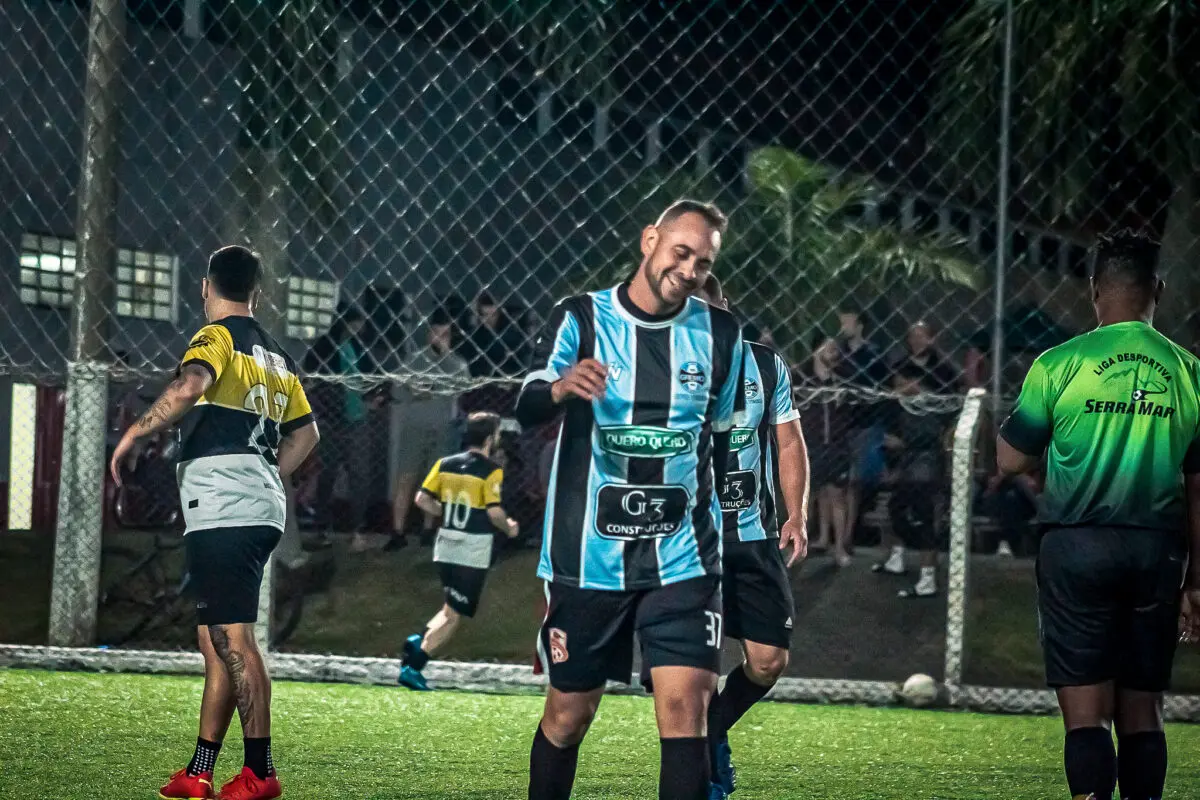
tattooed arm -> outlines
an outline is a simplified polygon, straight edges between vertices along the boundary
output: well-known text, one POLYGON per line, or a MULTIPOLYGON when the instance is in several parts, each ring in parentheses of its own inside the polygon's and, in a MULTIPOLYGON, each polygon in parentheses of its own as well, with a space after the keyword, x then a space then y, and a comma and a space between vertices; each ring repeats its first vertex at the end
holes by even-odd
POLYGON ((211 385, 213 380, 212 371, 199 363, 192 363, 184 366, 146 413, 141 416, 125 433, 114 451, 110 464, 110 471, 117 486, 121 485, 120 467, 137 440, 167 429, 180 420, 199 400, 211 385))

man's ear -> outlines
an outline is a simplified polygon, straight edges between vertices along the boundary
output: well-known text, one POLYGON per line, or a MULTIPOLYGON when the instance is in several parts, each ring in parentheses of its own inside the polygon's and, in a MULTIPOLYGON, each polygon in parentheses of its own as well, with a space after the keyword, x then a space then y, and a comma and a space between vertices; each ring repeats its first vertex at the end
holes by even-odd
POLYGON ((206 278, 202 278, 201 295, 203 301, 207 301, 209 292, 209 280, 206 278))
POLYGON ((1159 278, 1157 281, 1154 296, 1155 303, 1156 305, 1160 304, 1162 295, 1165 290, 1166 284, 1163 279, 1159 278))
POLYGON ((1094 304, 1099 302, 1099 289, 1095 277, 1089 279, 1091 291, 1091 299, 1094 304))
POLYGON ((657 228, 653 225, 648 225, 643 230, 641 238, 641 252, 644 257, 649 257, 653 252, 660 238, 660 234, 657 228))

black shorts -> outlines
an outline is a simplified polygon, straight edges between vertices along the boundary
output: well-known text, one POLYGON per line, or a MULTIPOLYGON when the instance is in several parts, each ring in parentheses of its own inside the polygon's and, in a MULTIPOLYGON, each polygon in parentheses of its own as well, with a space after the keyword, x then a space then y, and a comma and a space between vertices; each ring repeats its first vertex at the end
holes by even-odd
POLYGON ((634 633, 639 638, 643 667, 677 666, 694 667, 716 673, 719 669, 723 633, 720 584, 718 577, 701 577, 652 589, 636 591, 607 591, 582 589, 551 583, 547 583, 548 611, 539 635, 539 655, 552 687, 565 692, 584 692, 603 687, 608 680, 629 684, 632 678, 634 633))
POLYGON ((725 620, 725 635, 731 639, 746 640, 786 649, 790 647, 795 607, 788 572, 776 538, 761 541, 724 543, 722 591, 725 620))
POLYGON ((1037 566, 1039 632, 1044 654, 1047 684, 1054 688, 1098 684, 1113 680, 1119 688, 1150 692, 1168 690, 1177 641, 1180 595, 1186 563, 1186 544, 1181 533, 1143 529, 1092 527, 1049 528, 1042 539, 1037 566))
POLYGON ((475 616, 488 572, 487 569, 470 567, 444 562, 437 562, 438 570, 444 592, 445 602, 448 606, 461 615, 469 618, 475 616))
POLYGON ((279 529, 269 526, 248 526, 198 530, 187 533, 185 537, 186 558, 190 590, 196 598, 197 621, 199 625, 254 623, 258 620, 259 596, 264 567, 282 535, 279 529))

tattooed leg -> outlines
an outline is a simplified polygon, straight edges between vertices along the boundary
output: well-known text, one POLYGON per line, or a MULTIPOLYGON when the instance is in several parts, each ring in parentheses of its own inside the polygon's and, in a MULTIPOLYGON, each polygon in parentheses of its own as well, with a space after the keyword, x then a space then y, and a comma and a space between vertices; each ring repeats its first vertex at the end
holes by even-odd
POLYGON ((209 632, 213 647, 228 671, 244 736, 257 738, 270 736, 270 712, 271 686, 264 662, 253 636, 253 624, 209 625, 209 632))

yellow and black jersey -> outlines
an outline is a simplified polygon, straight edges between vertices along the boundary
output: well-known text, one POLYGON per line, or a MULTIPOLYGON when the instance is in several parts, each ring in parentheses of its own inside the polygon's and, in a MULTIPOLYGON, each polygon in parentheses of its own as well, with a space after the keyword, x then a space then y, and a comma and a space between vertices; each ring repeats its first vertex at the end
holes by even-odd
POLYGON ((313 421, 312 411, 296 373, 296 364, 253 318, 233 315, 203 327, 192 339, 181 361, 180 370, 194 364, 209 370, 214 380, 203 397, 184 419, 180 434, 180 463, 178 476, 187 530, 260 525, 283 527, 285 508, 282 485, 275 465, 281 436, 313 421))
POLYGON ((478 452, 468 451, 441 459, 434 465, 422 485, 421 490, 431 495, 443 504, 442 528, 467 533, 492 535, 495 529, 487 515, 487 508, 499 505, 504 472, 495 462, 478 452))
POLYGON ((433 561, 486 570, 491 562, 495 529, 487 515, 488 508, 500 505, 503 471, 497 464, 479 452, 468 451, 441 459, 432 468, 420 489, 441 502, 443 509, 442 523, 435 541, 433 561))

